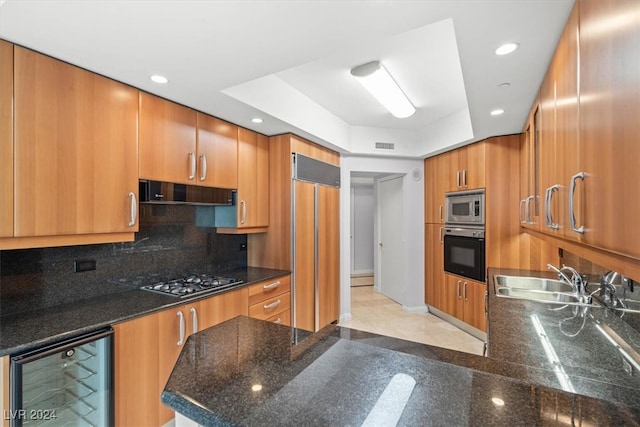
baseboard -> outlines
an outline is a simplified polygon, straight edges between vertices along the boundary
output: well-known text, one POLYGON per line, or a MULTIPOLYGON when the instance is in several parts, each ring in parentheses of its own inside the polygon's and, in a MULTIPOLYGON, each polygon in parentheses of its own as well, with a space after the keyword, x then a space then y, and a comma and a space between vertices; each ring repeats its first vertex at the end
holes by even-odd
POLYGON ((429 311, 427 305, 414 306, 410 306, 402 305, 403 310, 409 313, 428 313, 429 311))
POLYGON ((363 277, 372 276, 374 275, 374 271, 373 270, 369 271, 365 270, 358 270, 360 271, 355 271, 349 276, 354 277, 363 277))
POLYGON ((486 343, 487 341, 487 334, 484 332, 456 318, 433 307, 428 305, 429 312, 434 315, 450 323, 466 332, 480 340, 486 343))

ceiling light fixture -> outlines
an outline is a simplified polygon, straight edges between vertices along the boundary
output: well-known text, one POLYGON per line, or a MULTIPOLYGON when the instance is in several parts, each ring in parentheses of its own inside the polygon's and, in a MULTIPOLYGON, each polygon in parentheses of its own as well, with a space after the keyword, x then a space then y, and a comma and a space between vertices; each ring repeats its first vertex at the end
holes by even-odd
POLYGON ((398 118, 407 118, 414 114, 416 110, 404 93, 380 61, 374 61, 352 68, 351 73, 380 103, 393 115, 398 118))
POLYGON ((500 56, 509 54, 513 52, 519 47, 519 43, 507 43, 502 45, 495 50, 495 54, 500 56))
POLYGON ((161 75, 151 75, 150 78, 153 82, 160 84, 164 84, 168 83, 169 79, 161 75))
POLYGON ((502 109, 495 109, 490 112, 491 115, 494 116, 502 115, 504 112, 504 110, 502 109))
POLYGON ((263 119, 258 117, 256 117, 251 119, 252 122, 258 124, 263 123, 263 119))

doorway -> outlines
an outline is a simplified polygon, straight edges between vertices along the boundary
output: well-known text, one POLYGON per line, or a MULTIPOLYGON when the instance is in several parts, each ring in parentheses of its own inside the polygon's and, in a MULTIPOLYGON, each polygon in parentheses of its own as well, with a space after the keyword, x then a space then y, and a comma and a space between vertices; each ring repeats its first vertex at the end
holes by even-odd
POLYGON ((378 180, 378 207, 379 211, 378 224, 379 229, 378 244, 379 258, 378 256, 379 286, 380 292, 387 297, 400 304, 404 304, 404 281, 405 273, 403 256, 404 250, 404 239, 403 232, 404 228, 403 195, 403 175, 393 175, 378 180))
POLYGON ((351 280, 350 284, 352 287, 359 286, 373 286, 374 282, 374 212, 375 208, 374 185, 373 177, 368 176, 366 177, 352 177, 350 190, 351 192, 350 202, 351 208, 350 233, 351 245, 351 269, 350 274, 351 280))

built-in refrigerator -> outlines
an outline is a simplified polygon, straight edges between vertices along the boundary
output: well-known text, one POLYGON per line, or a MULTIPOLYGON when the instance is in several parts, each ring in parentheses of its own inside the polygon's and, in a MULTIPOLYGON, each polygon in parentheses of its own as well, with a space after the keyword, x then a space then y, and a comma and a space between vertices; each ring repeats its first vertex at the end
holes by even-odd
POLYGON ((293 326, 309 331, 316 331, 339 317, 339 207, 340 167, 311 158, 298 153, 293 153, 292 208, 292 278, 293 326))
POLYGON ((113 379, 113 330, 109 328, 76 337, 11 357, 11 411, 4 417, 10 419, 12 426, 109 426, 114 424, 113 379))

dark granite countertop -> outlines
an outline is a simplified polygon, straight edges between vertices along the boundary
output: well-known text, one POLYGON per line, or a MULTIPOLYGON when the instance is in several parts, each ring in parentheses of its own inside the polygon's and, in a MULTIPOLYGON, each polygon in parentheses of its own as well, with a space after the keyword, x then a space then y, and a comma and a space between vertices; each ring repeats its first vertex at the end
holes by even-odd
POLYGON ((238 317, 189 337, 162 395, 162 403, 204 426, 242 425, 325 426, 361 425, 366 422, 380 425, 431 425, 539 425, 563 423, 574 425, 634 425, 640 423, 640 408, 629 406, 537 385, 485 371, 481 367, 496 364, 488 359, 330 325, 293 345, 295 329, 245 317, 238 317))
MULTIPOLYGON (((189 300, 208 298, 217 293, 211 293, 191 299, 176 298, 138 289, 132 289, 103 296, 81 300, 70 304, 62 305, 0 317, 0 356, 17 353, 49 344, 123 321, 181 304, 189 300)), ((247 286, 253 283, 288 274, 289 271, 250 267, 244 269, 225 272, 223 274, 235 277, 244 282, 236 287, 225 289, 221 293, 247 286)))

